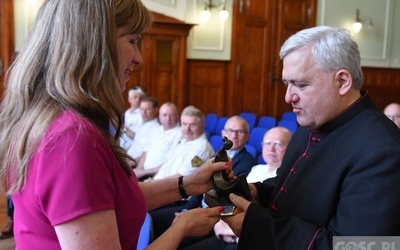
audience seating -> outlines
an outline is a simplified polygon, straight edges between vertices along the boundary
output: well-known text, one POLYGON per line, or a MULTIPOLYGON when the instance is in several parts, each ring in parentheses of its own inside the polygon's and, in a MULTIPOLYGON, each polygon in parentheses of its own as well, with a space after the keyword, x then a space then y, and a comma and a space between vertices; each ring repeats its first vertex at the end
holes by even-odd
POLYGON ((141 228, 140 232, 137 246, 137 250, 142 250, 144 249, 151 243, 153 239, 152 224, 152 219, 149 213, 147 213, 146 216, 145 220, 141 228))
POLYGON ((245 144, 245 147, 248 153, 250 153, 253 157, 254 158, 256 159, 257 155, 256 149, 252 146, 248 144, 245 144))
POLYGON ((286 120, 282 120, 278 122, 277 126, 279 126, 284 127, 288 129, 293 133, 295 133, 297 129, 298 125, 297 126, 297 122, 286 120))
POLYGON ((285 111, 282 115, 281 121, 282 120, 297 122, 297 116, 294 112, 288 111, 286 113, 285 111))
POLYGON ((261 143, 263 140, 264 135, 267 131, 267 129, 259 127, 256 127, 251 131, 249 139, 248 144, 252 146, 256 149, 257 157, 262 151, 262 145, 261 143))
POLYGON ((240 116, 246 120, 249 125, 249 131, 250 131, 255 127, 257 118, 256 114, 251 112, 243 112, 239 114, 241 115, 240 116))
POLYGON ((218 149, 222 147, 224 143, 222 139, 222 136, 220 135, 212 135, 209 140, 209 141, 215 152, 216 153, 218 149))
POLYGON ((218 119, 218 115, 214 113, 208 113, 205 117, 205 126, 204 130, 209 132, 209 135, 211 135, 215 133, 215 129, 217 124, 218 119))
MULTIPOLYGON (((261 154, 262 150, 262 141, 265 133, 270 129, 276 126, 284 127, 288 129, 293 133, 295 133, 298 127, 296 114, 292 112, 286 112, 282 115, 282 119, 277 123, 277 119, 272 116, 261 116, 258 122, 254 113, 247 112, 243 112, 239 114, 249 123, 250 128, 250 133, 249 140, 245 146, 248 152, 261 164, 265 164, 261 154)), ((219 117, 214 113, 210 113, 206 115, 205 122, 205 132, 210 143, 216 152, 224 144, 222 139, 221 132, 223 130, 228 119, 228 117, 223 116, 219 117)))
POLYGON ((214 135, 221 135, 221 131, 223 130, 226 123, 228 119, 228 117, 220 117, 217 122, 215 130, 214 135))
POLYGON ((268 130, 276 126, 276 119, 274 117, 270 116, 261 116, 257 124, 257 127, 260 127, 268 129, 268 130))
POLYGON ((258 163, 261 164, 267 164, 264 160, 262 154, 260 154, 257 159, 258 163))

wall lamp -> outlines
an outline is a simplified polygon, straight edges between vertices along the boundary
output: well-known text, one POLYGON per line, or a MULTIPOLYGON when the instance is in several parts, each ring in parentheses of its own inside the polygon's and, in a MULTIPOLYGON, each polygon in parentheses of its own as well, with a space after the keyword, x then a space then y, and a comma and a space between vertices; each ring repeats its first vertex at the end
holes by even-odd
POLYGON ((200 18, 203 22, 207 22, 209 20, 211 13, 211 9, 214 8, 218 7, 222 5, 222 9, 219 13, 219 17, 222 22, 225 22, 227 19, 229 15, 229 13, 226 9, 225 2, 225 0, 223 0, 218 4, 214 4, 212 0, 208 0, 208 2, 205 2, 205 5, 204 10, 202 10, 200 14, 200 18))
POLYGON ((360 12, 358 8, 356 11, 356 21, 352 24, 352 28, 355 33, 359 33, 362 28, 364 22, 364 24, 366 24, 368 29, 371 29, 373 26, 372 18, 368 18, 367 20, 362 20, 360 17, 360 12))

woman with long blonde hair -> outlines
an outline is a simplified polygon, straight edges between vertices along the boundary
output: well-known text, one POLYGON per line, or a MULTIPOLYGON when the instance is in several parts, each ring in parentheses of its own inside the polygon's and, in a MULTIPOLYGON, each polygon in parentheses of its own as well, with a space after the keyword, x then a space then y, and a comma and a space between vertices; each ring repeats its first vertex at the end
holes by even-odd
MULTIPOLYGON (((139 0, 46 0, 40 10, 37 18, 25 43, 7 76, 6 89, 0 112, 0 182, 6 194, 12 197, 15 207, 15 224, 14 231, 17 249, 135 249, 143 220, 147 211, 180 199, 184 196, 204 193, 213 187, 210 177, 214 171, 224 169, 229 173, 229 164, 207 162, 192 175, 149 183, 138 183, 131 168, 125 163, 129 156, 118 145, 118 139, 123 128, 123 114, 124 110, 122 92, 133 68, 143 62, 137 44, 141 34, 151 23, 150 13, 139 0), (110 124, 117 130, 112 136, 109 130, 110 124)), ((220 208, 195 209, 175 222, 167 232, 148 247, 158 249, 164 248, 175 249, 183 237, 189 235, 201 235, 207 233, 219 219, 220 208)))

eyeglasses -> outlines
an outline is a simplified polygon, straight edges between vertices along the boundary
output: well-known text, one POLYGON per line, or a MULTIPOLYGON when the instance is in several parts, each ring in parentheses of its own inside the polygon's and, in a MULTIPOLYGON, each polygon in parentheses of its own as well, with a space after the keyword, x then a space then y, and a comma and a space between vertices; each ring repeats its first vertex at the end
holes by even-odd
POLYGON ((263 140, 265 141, 261 142, 262 145, 268 147, 273 146, 278 149, 280 150, 284 148, 285 146, 282 142, 278 141, 263 140))
POLYGON ((387 115, 388 118, 392 120, 396 120, 400 119, 400 115, 387 115))
POLYGON ((229 134, 237 133, 237 134, 242 136, 243 135, 247 134, 248 132, 244 130, 237 130, 229 129, 225 129, 223 130, 229 134))

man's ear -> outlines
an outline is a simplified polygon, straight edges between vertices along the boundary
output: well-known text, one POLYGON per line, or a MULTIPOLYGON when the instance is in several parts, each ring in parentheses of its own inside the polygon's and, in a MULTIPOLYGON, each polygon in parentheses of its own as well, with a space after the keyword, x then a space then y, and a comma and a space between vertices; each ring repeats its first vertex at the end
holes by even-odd
POLYGON ((339 86, 339 94, 341 95, 345 95, 352 87, 353 82, 352 77, 349 71, 344 69, 340 69, 335 75, 335 79, 337 82, 339 86))

